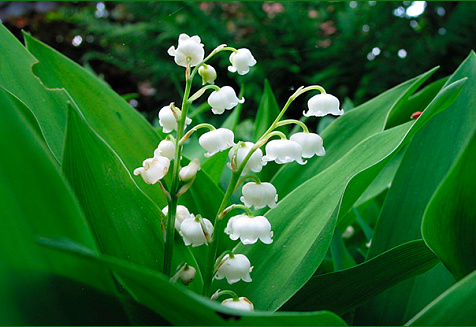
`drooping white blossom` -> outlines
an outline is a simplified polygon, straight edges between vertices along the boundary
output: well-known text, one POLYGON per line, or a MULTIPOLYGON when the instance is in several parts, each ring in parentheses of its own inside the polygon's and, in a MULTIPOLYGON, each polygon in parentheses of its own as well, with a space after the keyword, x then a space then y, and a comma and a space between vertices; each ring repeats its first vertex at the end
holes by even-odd
POLYGON ((289 163, 295 161, 302 165, 304 165, 306 162, 302 160, 302 147, 297 143, 293 141, 289 140, 280 139, 278 140, 273 140, 266 144, 266 154, 263 158, 263 161, 267 162, 270 161, 274 161, 279 164, 289 163))
POLYGON ((225 128, 221 128, 214 130, 210 131, 201 135, 199 139, 199 143, 204 149, 209 151, 203 155, 208 158, 218 152, 223 151, 235 145, 234 140, 234 136, 233 131, 225 128))
POLYGON ((315 155, 320 156, 324 156, 326 152, 323 146, 323 140, 318 134, 314 133, 307 133, 302 132, 294 134, 290 137, 290 140, 295 142, 301 145, 302 149, 302 158, 310 158, 315 155))
POLYGON ((199 158, 195 158, 186 166, 182 168, 179 172, 179 179, 184 182, 188 182, 192 180, 196 176, 197 172, 201 169, 200 164, 199 158))
POLYGON ((239 297, 237 301, 232 298, 226 299, 220 304, 222 305, 233 309, 245 311, 252 311, 254 310, 254 306, 252 302, 245 297, 239 297))
POLYGON ((243 186, 242 191, 243 196, 239 199, 249 208, 253 206, 256 209, 260 209, 269 206, 270 208, 274 208, 278 205, 276 203, 278 199, 276 188, 270 183, 265 182, 261 183, 249 182, 243 186))
POLYGON ((214 114, 223 114, 225 109, 229 110, 236 106, 238 103, 242 103, 246 100, 243 98, 239 99, 236 94, 232 87, 228 86, 224 86, 217 91, 213 91, 208 98, 208 102, 212 109, 211 109, 214 114))
POLYGON ((150 158, 143 161, 143 167, 136 168, 133 172, 135 176, 140 174, 145 182, 149 184, 155 184, 166 175, 169 169, 170 164, 170 160, 168 158, 160 156, 154 156, 154 158, 150 158))
POLYGON ((173 160, 175 156, 175 144, 173 141, 169 140, 162 140, 159 144, 157 148, 154 152, 154 156, 162 156, 168 158, 169 160, 173 160))
POLYGON ((250 68, 248 67, 254 66, 257 62, 251 53, 249 49, 244 48, 238 49, 236 53, 234 51, 230 56, 230 61, 232 65, 227 68, 231 72, 238 72, 238 74, 243 75, 249 72, 250 68))
MULTIPOLYGON (((185 219, 194 218, 194 215, 190 213, 188 209, 185 206, 181 205, 177 205, 175 221, 175 227, 177 231, 180 231, 180 228, 181 224, 185 219)), ((168 211, 168 206, 167 206, 162 209, 163 214, 167 217, 168 211)))
POLYGON ((216 71, 211 65, 203 64, 203 65, 199 67, 198 72, 199 74, 202 78, 202 85, 203 85, 207 84, 205 83, 214 84, 215 79, 217 78, 217 74, 216 71))
POLYGON ((216 273, 215 278, 219 280, 225 278, 229 284, 232 284, 242 280, 246 282, 251 282, 250 273, 252 269, 249 259, 244 255, 240 254, 236 254, 232 255, 226 254, 223 258, 216 273))
MULTIPOLYGON (((163 127, 163 131, 164 133, 168 133, 174 130, 177 130, 177 121, 174 115, 170 106, 165 106, 159 111, 158 115, 159 119, 159 124, 163 127)), ((192 121, 190 118, 186 117, 185 123, 185 127, 191 123, 192 121)))
POLYGON ((184 242, 186 246, 191 245, 195 247, 199 246, 203 244, 208 244, 207 239, 207 235, 213 235, 213 224, 207 219, 203 218, 203 220, 206 230, 203 229, 201 224, 198 218, 186 218, 182 223, 180 227, 180 234, 183 238, 184 242))
POLYGON ((244 245, 256 243, 259 238, 263 243, 268 244, 273 242, 272 238, 273 234, 271 230, 271 226, 267 218, 263 216, 250 217, 246 215, 241 214, 230 218, 225 229, 225 233, 229 235, 232 240, 236 240, 239 239, 244 245))
MULTIPOLYGON (((261 168, 267 163, 262 160, 263 156, 262 150, 258 148, 251 156, 247 162, 243 170, 241 175, 246 175, 250 170, 254 172, 259 172, 263 169, 261 168)), ((239 146, 236 151, 236 162, 237 167, 239 167, 250 151, 255 144, 251 142, 244 142, 243 146, 239 146)), ((233 156, 235 152, 234 149, 229 151, 229 156, 230 160, 233 160, 233 156)), ((231 168, 231 164, 227 163, 227 167, 231 168)))
POLYGON ((330 94, 318 94, 308 99, 308 106, 309 110, 307 112, 303 112, 304 116, 308 117, 313 116, 318 117, 322 117, 330 114, 338 116, 344 114, 344 110, 340 109, 340 103, 338 99, 334 96, 330 94))
POLYGON ((180 66, 186 67, 189 60, 191 65, 191 66, 195 66, 201 62, 204 58, 205 53, 203 48, 204 46, 201 42, 200 37, 196 35, 191 37, 184 33, 179 36, 177 49, 172 45, 168 50, 168 54, 174 57, 175 62, 180 66))

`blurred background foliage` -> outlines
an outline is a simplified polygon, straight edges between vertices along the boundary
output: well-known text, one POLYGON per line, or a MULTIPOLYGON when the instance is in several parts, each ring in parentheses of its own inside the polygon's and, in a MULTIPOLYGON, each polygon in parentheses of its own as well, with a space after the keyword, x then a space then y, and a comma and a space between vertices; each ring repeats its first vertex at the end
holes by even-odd
MULTIPOLYGON (((264 78, 268 79, 280 105, 284 104, 293 90, 302 85, 319 84, 352 106, 359 104, 394 86, 435 66, 442 65, 434 79, 449 75, 476 45, 476 3, 451 1, 440 2, 410 1, 378 2, 374 1, 326 2, 316 1, 288 2, 258 1, 244 2, 226 1, 94 2, 7 2, 0 2, 0 19, 19 39, 23 29, 99 75, 153 123, 159 109, 172 101, 179 102, 183 87, 183 69, 177 66, 167 52, 168 47, 176 45, 179 33, 200 36, 207 52, 223 42, 233 47, 249 47, 259 64, 245 76, 234 76, 226 70, 228 54, 218 56, 210 62, 218 71, 217 85, 230 85, 237 89, 244 84, 246 101, 242 115, 253 118, 262 93, 264 78)), ((289 116, 301 117, 302 110, 290 111, 289 116)), ((299 104, 304 108, 304 97, 299 104)))

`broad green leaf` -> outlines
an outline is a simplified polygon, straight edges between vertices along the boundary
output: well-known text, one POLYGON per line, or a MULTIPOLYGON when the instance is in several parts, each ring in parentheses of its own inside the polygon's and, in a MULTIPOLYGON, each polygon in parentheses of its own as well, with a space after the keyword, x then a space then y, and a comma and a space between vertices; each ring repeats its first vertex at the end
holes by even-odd
MULTIPOLYGON (((55 237, 66 237, 95 250, 96 245, 74 193, 62 174, 57 162, 38 134, 24 115, 29 109, 13 95, 0 87, 0 121, 5 122, 0 127, 0 150, 3 154, 0 163, 0 229, 2 233, 0 240, 1 259, 0 264, 0 325, 35 325, 74 324, 74 316, 80 322, 91 323, 90 316, 82 312, 83 318, 79 314, 82 308, 92 308, 88 305, 93 297, 111 305, 110 312, 116 312, 116 316, 122 315, 111 302, 96 291, 91 293, 89 289, 85 289, 83 294, 88 294, 92 297, 87 299, 80 295, 73 299, 67 296, 74 290, 80 289, 85 285, 65 280, 66 276, 75 280, 81 280, 100 289, 114 293, 116 288, 106 269, 100 269, 92 273, 89 265, 65 255, 46 256, 34 240, 40 235, 55 237)), ((115 320, 116 323, 127 323, 127 321, 115 320)))
POLYGON ((472 326, 476 325, 476 271, 475 271, 451 287, 432 302, 404 325, 423 326, 472 326))
POLYGON ((441 91, 437 98, 431 103, 418 120, 378 133, 359 144, 333 165, 299 187, 281 201, 278 207, 269 211, 266 215, 273 227, 274 241, 271 246, 258 243, 251 246, 238 245, 236 252, 246 254, 254 267, 252 276, 253 283, 243 283, 233 287, 239 294, 243 294, 255 302, 257 308, 264 310, 275 310, 287 301, 312 275, 323 259, 327 251, 339 212, 347 212, 379 172, 392 158, 395 153, 403 147, 426 122, 449 105, 458 95, 464 82, 464 80, 453 83, 441 91))
POLYGON ((255 142, 263 135, 272 123, 276 118, 280 112, 280 108, 275 97, 268 80, 264 80, 264 85, 263 94, 261 98, 260 104, 257 111, 255 121, 255 128, 253 140, 255 142))
POLYGON ((68 240, 60 240, 42 239, 40 244, 64 252, 100 267, 104 265, 112 269, 136 300, 152 309, 174 325, 246 325, 250 326, 269 325, 273 326, 304 325, 314 326, 327 325, 345 325, 342 319, 333 313, 325 311, 302 313, 283 312, 275 314, 267 312, 244 312, 232 310, 189 291, 183 286, 171 283, 161 275, 152 270, 142 267, 132 265, 127 262, 99 254, 85 247, 68 240))
MULTIPOLYGON (((457 100, 444 112, 431 121, 414 137, 401 163, 388 194, 378 222, 368 257, 369 258, 408 241, 422 238, 421 231, 421 223, 425 208, 438 186, 446 176, 455 159, 473 135, 476 128, 476 95, 474 91, 476 84, 476 56, 472 52, 449 80, 448 84, 465 77, 469 78, 457 100)), ((439 265, 428 273, 406 282, 381 294, 358 310, 356 316, 356 323, 366 325, 397 325, 402 324, 409 319, 452 284, 454 280, 445 268, 439 265)))
POLYGON ((476 269, 476 172, 474 168, 476 164, 476 134, 471 140, 448 174, 438 188, 431 200, 425 212, 422 224, 422 233, 425 241, 441 260, 458 281, 476 269))
POLYGON ((343 240, 342 235, 339 231, 335 231, 333 235, 332 240, 330 245, 330 249, 334 266, 334 271, 342 270, 348 268, 352 267, 356 265, 356 263, 354 259, 348 251, 343 240))
POLYGON ((372 259, 349 269, 316 276, 310 279, 282 308, 283 310, 300 311, 329 310, 341 315, 346 313, 382 291, 410 277, 423 273, 437 264, 439 260, 421 239, 406 243, 383 253, 372 259))
POLYGON ((295 188, 321 172, 333 164, 357 145, 369 137, 384 130, 387 118, 390 112, 402 110, 408 97, 437 69, 433 69, 428 72, 397 86, 390 90, 363 104, 353 109, 337 119, 328 127, 322 133, 326 155, 322 157, 315 157, 308 159, 308 163, 304 167, 294 163, 283 166, 273 178, 272 183, 276 187, 281 198, 288 194, 295 188))

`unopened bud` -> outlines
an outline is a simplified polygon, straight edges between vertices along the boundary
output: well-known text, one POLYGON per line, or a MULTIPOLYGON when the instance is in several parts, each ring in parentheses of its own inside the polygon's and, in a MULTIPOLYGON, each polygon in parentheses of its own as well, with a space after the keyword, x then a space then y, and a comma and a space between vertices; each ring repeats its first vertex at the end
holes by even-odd
POLYGON ((205 83, 214 84, 215 79, 217 78, 217 74, 215 69, 210 65, 203 64, 198 70, 199 75, 202 77, 202 85, 203 85, 207 84, 205 83))
POLYGON ((194 158, 188 165, 184 167, 180 170, 179 175, 180 180, 184 182, 188 182, 195 178, 195 177, 197 173, 201 168, 200 166, 200 162, 198 158, 194 158))
POLYGON ((190 266, 187 265, 181 273, 180 276, 180 280, 184 283, 182 284, 187 285, 193 281, 196 275, 196 270, 194 267, 190 266))

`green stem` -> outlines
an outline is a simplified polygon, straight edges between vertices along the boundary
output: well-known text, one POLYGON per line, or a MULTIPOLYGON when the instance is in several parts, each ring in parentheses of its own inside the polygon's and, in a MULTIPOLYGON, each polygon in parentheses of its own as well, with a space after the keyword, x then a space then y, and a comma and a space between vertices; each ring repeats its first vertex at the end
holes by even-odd
POLYGON ((290 119, 285 120, 281 121, 276 124, 276 127, 278 127, 290 124, 295 124, 301 127, 302 128, 304 133, 309 133, 309 131, 306 125, 302 122, 298 120, 290 119))

